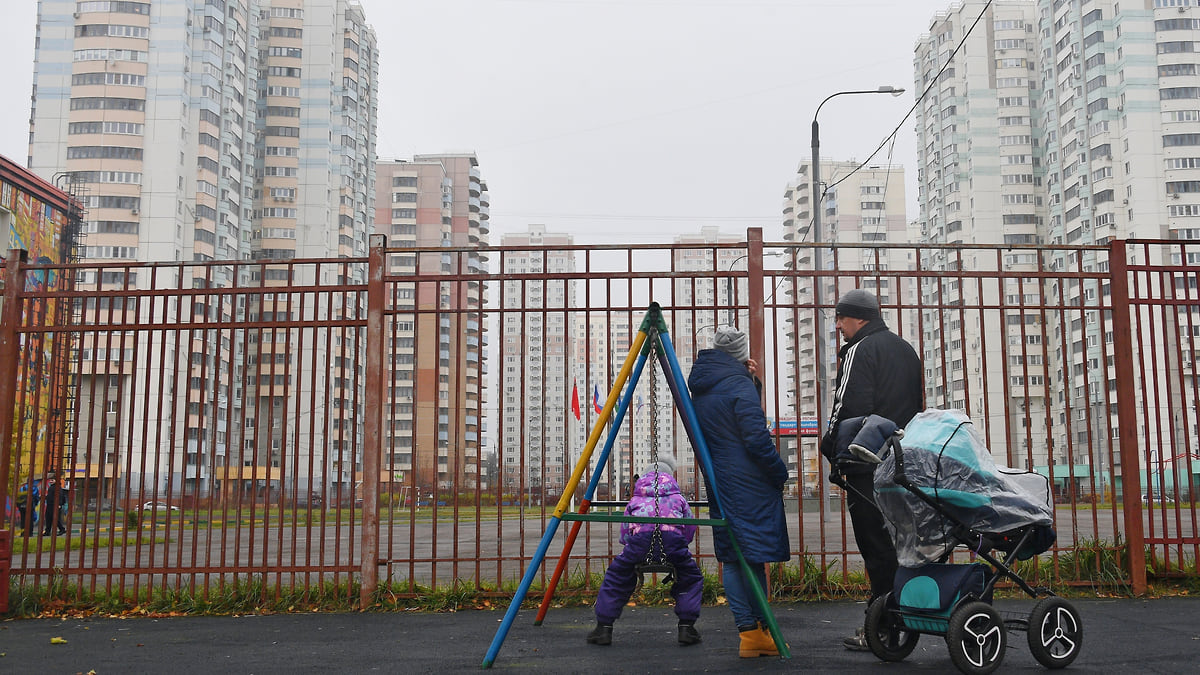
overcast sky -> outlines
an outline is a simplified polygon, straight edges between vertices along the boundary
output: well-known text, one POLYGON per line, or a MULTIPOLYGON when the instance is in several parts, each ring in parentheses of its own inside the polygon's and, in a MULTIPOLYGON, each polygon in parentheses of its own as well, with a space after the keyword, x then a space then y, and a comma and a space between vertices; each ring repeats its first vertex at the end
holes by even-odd
MULTIPOLYGON (((952 5, 944 0, 360 0, 381 41, 379 153, 384 160, 438 152, 476 151, 491 197, 492 241, 535 222, 577 235, 577 242, 660 242, 709 224, 735 234, 760 225, 768 241, 780 241, 782 195, 799 162, 810 156, 810 124, 817 105, 832 92, 892 85, 909 89, 901 98, 879 95, 839 97, 821 109, 821 155, 831 159, 865 159, 898 124, 914 101, 912 59, 915 40, 928 30, 932 16, 952 5)), ((0 24, 0 52, 7 103, 0 110, 0 153, 25 164, 37 0, 4 0, 5 18, 0 24)), ((915 217, 915 143, 911 117, 901 130, 891 163, 905 166, 910 220, 915 217)), ((871 163, 888 163, 886 151, 871 163)))

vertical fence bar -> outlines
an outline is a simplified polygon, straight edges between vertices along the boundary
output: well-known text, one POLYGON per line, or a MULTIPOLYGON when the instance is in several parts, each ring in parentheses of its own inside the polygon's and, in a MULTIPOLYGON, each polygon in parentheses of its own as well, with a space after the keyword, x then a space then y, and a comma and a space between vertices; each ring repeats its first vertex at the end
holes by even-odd
MULTIPOLYGON (((18 297, 24 289, 25 279, 22 266, 26 259, 26 251, 19 249, 9 249, 5 267, 3 306, 0 316, 0 492, 0 500, 5 499, 9 491, 9 469, 12 461, 14 420, 16 396, 18 363, 18 328, 21 317, 21 308, 18 297)), ((5 557, 11 558, 11 544, 13 539, 9 537, 9 551, 0 551, 0 558, 5 557)), ((8 579, 6 574, 0 581, 7 590, 8 579)))
POLYGON ((382 426, 384 411, 384 373, 391 370, 383 367, 385 350, 384 300, 385 242, 381 236, 373 235, 369 252, 367 292, 367 330, 365 387, 363 411, 366 416, 362 457, 362 494, 360 564, 360 609, 369 608, 378 585, 379 538, 378 493, 382 447, 382 426))
POLYGON ((748 309, 750 346, 752 356, 758 361, 760 369, 765 368, 765 339, 764 328, 765 324, 763 282, 763 238, 762 228, 747 228, 748 309))
POLYGON ((1137 440, 1137 429, 1135 388, 1136 384, 1133 362, 1134 351, 1131 331, 1126 243, 1120 239, 1110 242, 1109 259, 1110 265, 1114 352, 1123 356, 1115 360, 1117 387, 1116 394, 1120 435, 1119 443, 1122 468, 1122 501, 1126 543, 1128 548, 1129 572, 1134 594, 1140 596, 1146 594, 1147 582, 1139 468, 1140 464, 1137 440))

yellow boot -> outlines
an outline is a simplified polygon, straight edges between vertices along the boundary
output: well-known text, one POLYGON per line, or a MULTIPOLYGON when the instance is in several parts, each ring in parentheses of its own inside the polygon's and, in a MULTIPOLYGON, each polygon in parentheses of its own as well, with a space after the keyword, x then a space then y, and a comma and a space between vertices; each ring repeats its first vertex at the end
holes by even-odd
POLYGON ((778 656, 778 651, 773 640, 768 631, 758 625, 744 629, 739 627, 740 644, 739 649, 739 656, 743 658, 752 658, 762 656, 778 656))

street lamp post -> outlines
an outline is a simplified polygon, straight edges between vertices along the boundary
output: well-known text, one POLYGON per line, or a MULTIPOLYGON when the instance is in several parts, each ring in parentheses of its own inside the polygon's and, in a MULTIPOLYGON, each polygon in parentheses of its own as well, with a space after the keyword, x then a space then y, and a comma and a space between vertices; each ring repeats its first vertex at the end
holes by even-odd
MULTIPOLYGON (((821 403, 818 397, 827 378, 823 347, 827 337, 824 327, 824 316, 820 303, 822 282, 817 273, 824 269, 822 252, 819 245, 821 241, 821 213, 823 209, 823 195, 820 189, 820 148, 818 115, 824 104, 837 96, 857 94, 887 94, 898 96, 904 93, 905 89, 884 85, 872 90, 849 90, 836 92, 828 96, 817 106, 811 125, 811 147, 812 151, 810 200, 813 215, 812 222, 814 256, 813 303, 817 308, 814 327, 817 337, 814 354, 816 362, 816 380, 814 384, 814 397, 818 411, 818 420, 821 403)), ((824 481, 823 472, 819 472, 819 480, 824 481)), ((797 419, 802 416, 797 410, 797 419)))
MULTIPOLYGON (((884 85, 872 90, 850 90, 837 92, 826 97, 817 107, 811 125, 811 147, 812 151, 810 199, 813 216, 812 223, 814 245, 821 243, 821 217, 823 197, 820 188, 820 148, 818 115, 824 104, 837 96, 856 94, 887 94, 898 96, 904 93, 905 89, 884 85)), ((817 365, 817 383, 824 383, 826 375, 825 363, 822 357, 822 345, 825 340, 823 313, 818 309, 815 327, 818 337, 815 354, 817 365)), ((814 271, 823 270, 822 250, 817 245, 814 250, 814 271)), ((820 278, 814 275, 814 303, 820 307, 821 287, 820 278)))

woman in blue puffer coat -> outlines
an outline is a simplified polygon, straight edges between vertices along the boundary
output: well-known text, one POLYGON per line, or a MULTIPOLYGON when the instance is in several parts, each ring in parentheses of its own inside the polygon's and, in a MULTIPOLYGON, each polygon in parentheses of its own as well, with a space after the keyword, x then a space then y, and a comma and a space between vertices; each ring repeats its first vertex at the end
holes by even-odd
MULTIPOLYGON (((720 500, 720 514, 714 509, 713 516, 726 519, 742 553, 761 586, 765 589, 765 563, 789 560, 790 550, 781 492, 788 478, 788 470, 778 453, 768 431, 755 375, 757 364, 750 359, 747 335, 731 328, 720 328, 714 337, 713 348, 700 351, 688 380, 698 421, 712 459, 716 491, 720 500)), ((751 600, 749 582, 744 578, 727 529, 718 527, 713 532, 716 558, 723 563, 725 592, 741 638, 739 653, 742 658, 778 654, 760 611, 751 600)))

